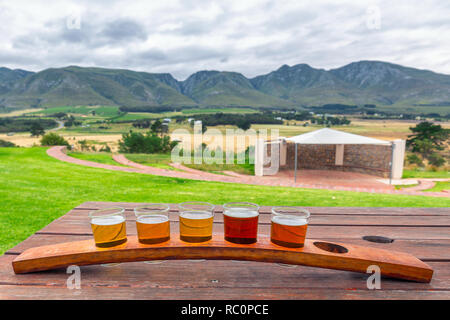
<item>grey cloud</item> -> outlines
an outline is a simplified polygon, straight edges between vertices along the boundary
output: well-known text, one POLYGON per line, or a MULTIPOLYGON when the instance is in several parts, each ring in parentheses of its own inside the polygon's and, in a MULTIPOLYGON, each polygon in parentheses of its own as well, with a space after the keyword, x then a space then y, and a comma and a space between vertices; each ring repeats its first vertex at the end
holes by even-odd
MULTIPOLYGON (((356 60, 382 60, 450 74, 448 55, 450 51, 450 38, 445 36, 450 30, 450 5, 437 0, 419 1, 413 4, 405 0, 395 1, 377 0, 381 13, 381 29, 371 30, 366 26, 366 10, 370 3, 343 0, 338 3, 326 0, 302 1, 262 1, 253 4, 242 1, 212 1, 207 4, 203 1, 182 1, 177 4, 156 3, 152 1, 120 2, 82 0, 81 29, 68 29, 65 20, 68 13, 59 7, 51 15, 41 16, 29 11, 29 19, 33 24, 31 29, 22 19, 10 19, 15 16, 24 16, 27 8, 13 2, 4 10, 0 4, 0 20, 6 21, 0 26, 2 38, 0 45, 0 63, 33 70, 73 64, 133 69, 152 72, 170 72, 179 79, 201 69, 216 69, 240 72, 250 77, 269 72, 284 64, 306 63, 317 68, 334 68, 356 60)), ((68 7, 80 2, 65 0, 68 7)))
POLYGON ((159 50, 148 50, 139 54, 138 53, 138 57, 143 60, 153 60, 157 61, 166 60, 168 57, 163 51, 159 50))
POLYGON ((124 41, 137 40, 135 39, 142 40, 147 40, 147 34, 142 26, 138 23, 134 21, 127 19, 119 19, 112 22, 108 23, 104 29, 100 33, 100 35, 105 37, 112 41, 124 41))

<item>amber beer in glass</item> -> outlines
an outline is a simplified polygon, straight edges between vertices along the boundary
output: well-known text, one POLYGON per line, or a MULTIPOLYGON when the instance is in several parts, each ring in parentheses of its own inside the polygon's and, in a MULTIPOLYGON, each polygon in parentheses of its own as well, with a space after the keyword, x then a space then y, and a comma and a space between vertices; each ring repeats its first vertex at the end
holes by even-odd
POLYGON ((213 213, 214 207, 212 204, 204 202, 190 202, 184 202, 179 204, 179 215, 180 235, 180 239, 183 241, 195 243, 207 241, 212 238, 212 234, 214 211, 213 213))
POLYGON ((271 241, 276 244, 281 246, 295 248, 303 247, 304 245, 310 213, 304 209, 296 207, 275 207, 272 209, 271 224, 271 241))
POLYGON ((169 206, 165 204, 148 204, 143 206, 138 207, 134 210, 136 217, 136 224, 139 242, 146 244, 155 244, 164 242, 170 240, 170 225, 168 213, 169 211, 169 206))
POLYGON ((90 220, 96 246, 99 247, 111 247, 127 242, 126 229, 126 220, 124 214, 124 209, 119 207, 114 207, 110 208, 93 211, 89 213, 90 220))
POLYGON ((239 244, 248 244, 255 243, 257 240, 259 210, 259 206, 255 204, 244 202, 232 202, 224 205, 223 210, 224 224, 225 240, 239 244))

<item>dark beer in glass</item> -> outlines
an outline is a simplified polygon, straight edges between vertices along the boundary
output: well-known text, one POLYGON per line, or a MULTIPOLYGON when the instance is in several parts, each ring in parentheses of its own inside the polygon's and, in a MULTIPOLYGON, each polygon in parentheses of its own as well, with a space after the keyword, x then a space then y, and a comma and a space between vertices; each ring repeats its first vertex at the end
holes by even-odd
POLYGON ((233 203, 228 203, 223 206, 223 210, 225 239, 230 242, 240 244, 248 244, 255 243, 257 240, 259 210, 259 206, 255 204, 243 202, 231 202, 233 203))

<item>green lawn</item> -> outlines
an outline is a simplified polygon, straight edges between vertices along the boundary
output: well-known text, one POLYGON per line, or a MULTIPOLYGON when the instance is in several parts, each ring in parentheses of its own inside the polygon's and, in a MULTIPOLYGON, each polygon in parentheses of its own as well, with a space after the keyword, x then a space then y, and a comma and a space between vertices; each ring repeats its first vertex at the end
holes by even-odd
POLYGON ((450 190, 450 181, 437 181, 436 183, 435 181, 435 186, 432 188, 426 190, 424 191, 433 192, 440 192, 444 190, 450 190))
POLYGON ((205 163, 199 164, 190 163, 192 164, 183 164, 186 166, 198 170, 219 174, 224 174, 223 171, 230 171, 235 172, 241 174, 254 175, 254 165, 246 163, 247 164, 237 164, 239 163, 231 164, 225 164, 227 163, 221 164, 213 163, 209 164, 205 163))
POLYGON ((248 201, 264 205, 336 206, 399 207, 450 207, 450 199, 421 196, 416 196, 362 193, 343 191, 305 189, 283 187, 274 187, 199 181, 155 176, 143 174, 120 172, 82 166, 59 161, 46 155, 46 148, 36 147, 34 148, 0 148, 0 231, 0 254, 28 237, 74 207, 86 201, 166 202, 176 203, 189 200, 208 201, 215 204, 222 204, 229 201, 248 201))
POLYGON ((409 188, 413 187, 418 186, 418 183, 414 184, 406 185, 394 185, 394 186, 396 190, 400 190, 409 188))
POLYGON ((120 164, 112 159, 112 155, 111 153, 103 152, 70 152, 66 154, 77 159, 78 159, 96 162, 104 164, 120 166, 122 166, 127 167, 125 166, 120 164))
MULTIPOLYGON (((210 164, 202 163, 204 164, 193 164, 193 159, 191 164, 182 164, 188 167, 195 169, 218 174, 225 174, 221 171, 232 171, 243 174, 254 174, 254 164, 218 164, 214 163, 210 164)), ((166 169, 171 170, 177 170, 168 164, 172 162, 171 159, 171 154, 125 154, 126 158, 132 161, 137 163, 154 167, 166 169)), ((94 159, 91 161, 95 161, 94 159)))
POLYGON ((171 163, 171 154, 125 154, 126 158, 134 162, 141 164, 159 168, 170 170, 178 170, 168 164, 171 163))
POLYGON ((403 172, 403 177, 401 178, 449 178, 450 180, 450 172, 448 171, 424 171, 416 169, 414 170, 406 170, 406 168, 403 172))

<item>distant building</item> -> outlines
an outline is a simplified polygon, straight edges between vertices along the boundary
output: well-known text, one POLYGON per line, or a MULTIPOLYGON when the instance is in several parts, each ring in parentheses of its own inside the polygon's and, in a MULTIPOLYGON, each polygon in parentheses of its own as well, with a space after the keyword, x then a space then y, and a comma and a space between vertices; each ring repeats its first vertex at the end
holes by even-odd
POLYGON ((166 118, 162 120, 164 121, 162 122, 170 123, 171 121, 171 119, 170 118, 166 118))

